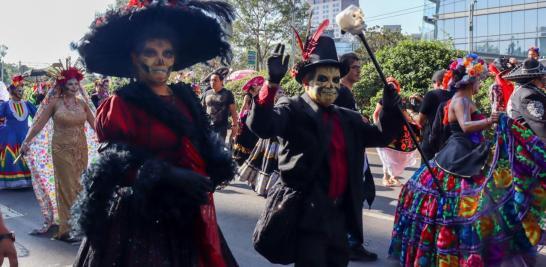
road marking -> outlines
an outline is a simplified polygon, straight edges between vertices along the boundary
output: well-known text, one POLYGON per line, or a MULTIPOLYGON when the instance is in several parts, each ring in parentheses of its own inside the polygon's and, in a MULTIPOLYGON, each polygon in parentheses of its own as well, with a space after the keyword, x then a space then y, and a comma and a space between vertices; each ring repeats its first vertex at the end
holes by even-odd
POLYGON ((15 242, 15 246, 17 254, 17 257, 26 257, 30 255, 29 250, 19 243, 17 242, 15 242))
POLYGON ((21 217, 24 216, 24 215, 8 207, 1 204, 0 205, 0 212, 1 212, 4 219, 8 219, 17 217, 21 217))
POLYGON ((367 216, 378 219, 385 220, 392 222, 394 222, 394 216, 387 214, 381 213, 381 211, 377 211, 371 210, 372 211, 366 210, 364 210, 364 215, 367 216))

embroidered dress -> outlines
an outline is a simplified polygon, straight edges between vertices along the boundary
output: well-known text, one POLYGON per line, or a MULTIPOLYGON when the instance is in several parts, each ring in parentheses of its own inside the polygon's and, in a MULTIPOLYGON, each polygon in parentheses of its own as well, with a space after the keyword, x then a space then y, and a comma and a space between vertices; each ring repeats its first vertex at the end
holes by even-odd
MULTIPOLYGON (((407 167, 414 166, 418 164, 419 160, 419 155, 416 147, 411 138, 410 133, 404 125, 404 130, 402 136, 394 141, 387 147, 381 148, 377 148, 378 154, 382 163, 383 167, 383 173, 387 173, 393 177, 400 177, 405 169, 407 167)), ((413 132, 418 132, 417 128, 413 132)))
POLYGON ((457 123, 449 124, 453 132, 445 146, 430 163, 442 189, 440 193, 425 166, 420 168, 402 189, 397 207, 389 255, 399 260, 402 266, 497 266, 501 264, 508 266, 532 266, 537 245, 541 238, 540 222, 545 215, 546 207, 546 151, 542 142, 532 132, 520 123, 502 115, 499 121, 492 150, 479 134, 464 134, 457 123))
POLYGON ((0 118, 5 116, 5 126, 0 127, 0 189, 8 189, 29 187, 32 185, 30 169, 24 160, 20 160, 14 164, 14 161, 19 154, 20 147, 29 129, 28 121, 29 117, 33 117, 36 112, 36 107, 27 101, 16 101, 10 100, 0 104, 0 118))

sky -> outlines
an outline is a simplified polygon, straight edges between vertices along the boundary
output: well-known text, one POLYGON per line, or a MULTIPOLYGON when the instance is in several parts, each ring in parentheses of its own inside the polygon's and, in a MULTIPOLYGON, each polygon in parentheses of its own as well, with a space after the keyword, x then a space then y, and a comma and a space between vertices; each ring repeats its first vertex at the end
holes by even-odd
MULTIPOLYGON (((68 56, 77 57, 77 53, 70 50, 70 43, 77 41, 85 34, 94 17, 95 13, 106 10, 109 5, 113 4, 116 0, 0 0, 0 43, 9 47, 4 61, 10 63, 18 63, 20 60, 22 64, 34 67, 45 67, 52 63, 68 56)), ((366 18, 369 18, 368 25, 401 24, 404 33, 418 33, 422 16, 422 9, 416 8, 423 5, 423 0, 360 0, 361 7, 364 11, 366 18), (406 8, 415 8, 405 12, 401 12, 390 14, 384 14, 402 10, 406 8), (414 13, 402 15, 410 12, 414 13)))
POLYGON ((422 24, 423 10, 424 0, 360 0, 360 6, 365 15, 365 21, 368 26, 383 25, 402 25, 402 32, 409 34, 416 33, 420 33, 420 28, 422 24))

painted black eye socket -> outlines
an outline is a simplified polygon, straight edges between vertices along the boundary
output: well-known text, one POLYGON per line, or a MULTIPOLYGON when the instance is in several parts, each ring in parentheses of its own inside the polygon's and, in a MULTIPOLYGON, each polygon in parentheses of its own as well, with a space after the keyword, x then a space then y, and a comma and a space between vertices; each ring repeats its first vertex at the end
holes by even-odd
POLYGON ((170 58, 174 57, 174 51, 172 51, 168 50, 170 51, 165 51, 163 54, 164 57, 170 58))
POLYGON ((148 57, 152 57, 157 55, 157 52, 155 50, 151 49, 144 49, 142 53, 143 56, 148 57))
POLYGON ((319 75, 317 78, 317 81, 322 82, 327 82, 328 80, 328 78, 327 77, 323 75, 319 75))
POLYGON ((333 78, 332 82, 333 80, 333 83, 339 83, 340 82, 340 78, 338 77, 334 77, 336 78, 333 78))

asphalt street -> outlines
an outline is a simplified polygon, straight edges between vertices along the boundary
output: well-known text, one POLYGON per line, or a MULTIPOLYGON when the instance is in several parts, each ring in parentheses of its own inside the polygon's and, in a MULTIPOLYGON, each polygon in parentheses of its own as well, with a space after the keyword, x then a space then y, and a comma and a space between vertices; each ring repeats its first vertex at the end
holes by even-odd
MULTIPOLYGON (((39 237, 28 235, 31 230, 39 227, 42 221, 38 206, 32 190, 25 190, 7 191, 0 191, 0 208, 5 217, 8 227, 16 233, 17 239, 16 243, 19 256, 19 265, 23 267, 44 267, 71 266, 79 246, 53 240, 48 237, 39 237)), ((269 263, 252 249, 251 238, 252 232, 265 203, 265 199, 256 195, 246 184, 235 182, 214 195, 215 199, 219 224, 235 256, 242 267, 259 267, 280 266, 269 263)), ((387 258, 388 249, 394 216, 394 211, 400 188, 386 188, 381 185, 381 164, 374 150, 370 150, 368 154, 374 175, 377 192, 377 196, 371 210, 366 206, 363 211, 364 229, 367 249, 379 254, 379 260, 372 263, 350 263, 350 267, 365 266, 398 266, 397 262, 387 258)), ((405 182, 417 168, 406 168, 402 181, 405 182)), ((546 256, 542 253, 539 257, 539 266, 546 266, 546 256)))

